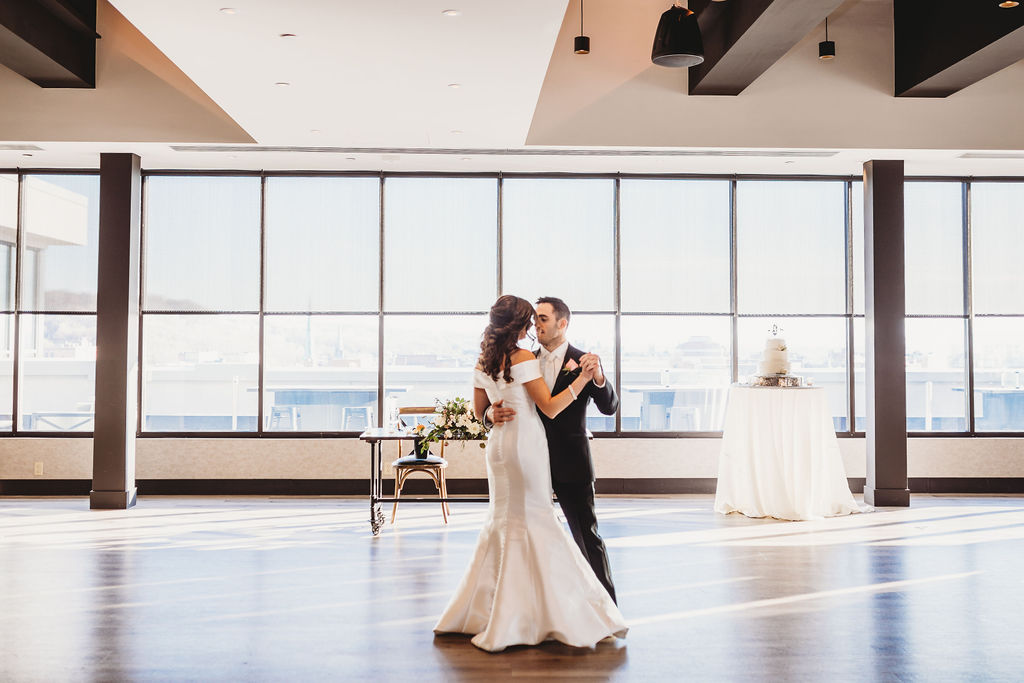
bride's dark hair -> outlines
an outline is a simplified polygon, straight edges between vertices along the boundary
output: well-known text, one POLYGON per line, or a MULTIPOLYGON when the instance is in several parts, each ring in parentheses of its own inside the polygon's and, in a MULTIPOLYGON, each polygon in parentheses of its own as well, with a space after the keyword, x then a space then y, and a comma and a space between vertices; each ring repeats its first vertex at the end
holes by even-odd
POLYGON ((489 324, 484 330, 479 361, 482 370, 496 382, 500 373, 506 382, 511 382, 511 355, 518 348, 519 334, 530 325, 534 315, 534 308, 527 300, 511 295, 503 295, 492 305, 489 315, 489 324))

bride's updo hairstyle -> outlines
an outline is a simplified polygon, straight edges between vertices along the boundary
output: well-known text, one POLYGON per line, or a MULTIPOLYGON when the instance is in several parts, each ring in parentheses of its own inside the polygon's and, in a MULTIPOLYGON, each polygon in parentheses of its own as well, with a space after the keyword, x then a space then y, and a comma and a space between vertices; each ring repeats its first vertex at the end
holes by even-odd
POLYGON ((503 295, 492 305, 489 315, 489 324, 484 330, 479 361, 483 371, 496 381, 501 374, 506 382, 511 382, 511 355, 518 348, 519 334, 531 324, 535 310, 529 301, 513 295, 503 295))

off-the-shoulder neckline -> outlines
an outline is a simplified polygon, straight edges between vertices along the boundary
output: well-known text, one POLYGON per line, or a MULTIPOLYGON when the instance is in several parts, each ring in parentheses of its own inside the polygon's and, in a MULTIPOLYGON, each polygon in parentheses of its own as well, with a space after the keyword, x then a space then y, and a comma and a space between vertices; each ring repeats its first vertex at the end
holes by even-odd
POLYGON ((520 349, 513 353, 525 352, 521 355, 523 356, 523 360, 513 363, 512 362, 512 367, 528 362, 531 360, 538 360, 530 352, 524 349, 520 349), (525 354, 529 354, 529 357, 526 357, 525 354))

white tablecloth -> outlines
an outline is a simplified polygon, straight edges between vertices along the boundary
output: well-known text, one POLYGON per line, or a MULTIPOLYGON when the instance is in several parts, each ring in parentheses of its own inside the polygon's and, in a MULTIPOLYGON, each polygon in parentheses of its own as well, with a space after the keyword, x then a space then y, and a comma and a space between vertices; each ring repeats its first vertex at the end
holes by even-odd
POLYGON ((825 390, 817 387, 781 388, 734 386, 729 390, 714 510, 723 514, 738 512, 751 517, 771 517, 787 520, 806 520, 858 512, 859 508, 851 493, 840 454, 825 390))

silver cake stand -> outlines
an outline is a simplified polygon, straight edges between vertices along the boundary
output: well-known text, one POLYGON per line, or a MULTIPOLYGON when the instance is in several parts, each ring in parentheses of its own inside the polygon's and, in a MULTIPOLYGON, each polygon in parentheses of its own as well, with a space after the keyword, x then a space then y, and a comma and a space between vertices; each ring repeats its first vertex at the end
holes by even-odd
POLYGON ((769 375, 758 375, 751 377, 751 386, 774 387, 799 387, 804 386, 804 382, 803 377, 794 375, 784 374, 773 374, 769 375))

